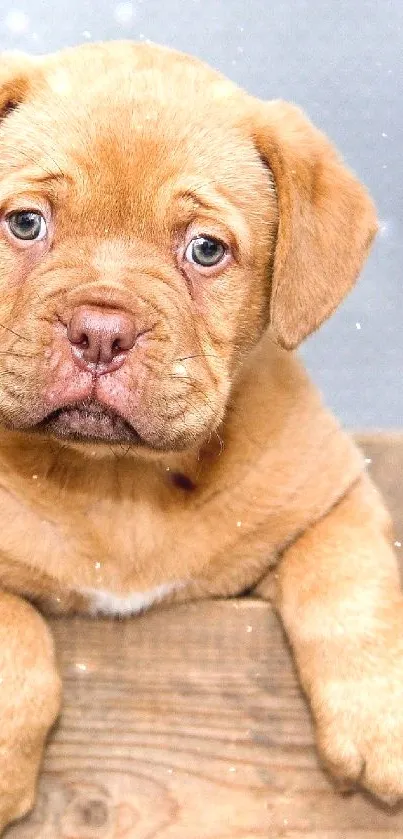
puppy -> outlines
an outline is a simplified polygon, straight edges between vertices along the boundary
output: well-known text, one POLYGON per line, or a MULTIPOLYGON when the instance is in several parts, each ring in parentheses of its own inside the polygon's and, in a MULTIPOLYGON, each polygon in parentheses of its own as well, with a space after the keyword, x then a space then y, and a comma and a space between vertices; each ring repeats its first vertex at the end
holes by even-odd
POLYGON ((320 756, 339 783, 359 783, 388 803, 403 795, 403 610, 388 514, 364 470, 361 454, 327 411, 292 351, 333 311, 355 281, 377 227, 372 201, 323 136, 290 104, 258 101, 200 62, 162 47, 124 43, 83 46, 39 59, 10 54, 3 57, 0 72, 0 405, 1 593, 0 660, 0 828, 31 809, 44 740, 59 711, 60 687, 50 634, 41 613, 131 615, 158 602, 252 593, 268 599, 276 563, 276 601, 314 717, 320 756))

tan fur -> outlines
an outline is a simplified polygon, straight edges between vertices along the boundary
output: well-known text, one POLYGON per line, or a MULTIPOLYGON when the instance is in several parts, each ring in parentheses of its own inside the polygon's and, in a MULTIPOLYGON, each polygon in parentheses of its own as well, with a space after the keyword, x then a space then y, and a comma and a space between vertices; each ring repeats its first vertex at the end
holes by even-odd
POLYGON ((59 687, 46 628, 26 597, 46 612, 65 613, 92 611, 91 593, 98 592, 98 602, 122 603, 122 611, 170 591, 169 600, 239 594, 252 588, 264 598, 272 595, 271 570, 279 560, 277 602, 315 718, 321 755, 339 780, 360 781, 382 798, 392 802, 403 794, 403 670, 400 620, 402 607, 395 559, 389 545, 387 514, 365 475, 361 455, 325 408, 294 355, 283 348, 294 347, 332 312, 354 282, 377 226, 369 196, 337 157, 327 141, 293 105, 258 102, 194 59, 151 45, 113 44, 85 46, 41 59, 4 57, 0 73, 0 199, 2 211, 0 242, 0 459, 2 634, 0 640, 1 720, 0 778, 8 779, 7 794, 0 791, 0 826, 30 809, 44 736, 56 714, 59 687), (65 332, 74 310, 82 305, 105 306, 131 313, 142 336, 119 370, 96 378, 76 368, 65 332), (70 441, 36 428, 52 411, 90 397, 121 414, 147 445, 70 441), (224 238, 231 251, 226 262, 206 276, 182 260, 191 232, 224 238), (23 248, 10 239, 4 220, 8 211, 38 208, 49 221, 49 240, 23 248))

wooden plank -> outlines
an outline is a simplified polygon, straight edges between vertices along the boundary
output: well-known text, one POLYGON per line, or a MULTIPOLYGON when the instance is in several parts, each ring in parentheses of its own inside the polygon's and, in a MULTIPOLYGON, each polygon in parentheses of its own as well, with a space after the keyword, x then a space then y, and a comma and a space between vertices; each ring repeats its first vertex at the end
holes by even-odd
MULTIPOLYGON (((65 702, 61 722, 50 740, 40 785, 38 803, 33 816, 8 830, 6 839, 253 839, 257 837, 293 839, 383 839, 403 836, 403 812, 390 813, 364 796, 339 797, 317 762, 308 710, 301 695, 283 635, 269 605, 251 599, 199 603, 157 611, 127 622, 94 621, 81 619, 52 621, 65 688, 65 702)), ((364 441, 374 471, 402 515, 403 438, 364 441)))

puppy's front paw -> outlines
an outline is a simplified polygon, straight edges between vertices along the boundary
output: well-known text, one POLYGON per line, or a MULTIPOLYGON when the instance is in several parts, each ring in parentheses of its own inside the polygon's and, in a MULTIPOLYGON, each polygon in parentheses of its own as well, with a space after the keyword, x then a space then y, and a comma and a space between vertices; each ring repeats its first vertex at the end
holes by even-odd
POLYGON ((393 668, 387 669, 383 663, 374 669, 371 676, 327 681, 317 694, 312 706, 316 719, 318 749, 325 765, 341 787, 348 790, 359 784, 390 806, 403 799, 403 664, 398 672, 393 668))

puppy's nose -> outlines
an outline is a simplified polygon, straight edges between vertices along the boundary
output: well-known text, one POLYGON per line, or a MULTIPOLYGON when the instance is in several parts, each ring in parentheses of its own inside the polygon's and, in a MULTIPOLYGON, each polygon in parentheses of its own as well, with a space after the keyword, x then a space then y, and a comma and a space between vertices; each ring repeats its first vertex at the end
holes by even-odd
POLYGON ((74 359, 81 369, 94 370, 98 373, 112 372, 123 364, 129 351, 133 348, 137 337, 137 333, 134 321, 130 315, 122 311, 91 306, 81 306, 74 309, 70 322, 67 327, 67 335, 71 345, 74 359))

